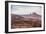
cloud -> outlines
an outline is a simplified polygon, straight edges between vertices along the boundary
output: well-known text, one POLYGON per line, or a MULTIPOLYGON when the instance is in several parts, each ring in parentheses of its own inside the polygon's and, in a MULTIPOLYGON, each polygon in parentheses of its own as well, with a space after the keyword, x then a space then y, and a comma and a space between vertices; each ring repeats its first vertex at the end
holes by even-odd
POLYGON ((42 11, 41 10, 41 6, 24 6, 20 5, 22 6, 18 5, 12 5, 11 8, 13 14, 23 15, 24 14, 30 14, 31 13, 32 14, 33 12, 37 12, 36 13, 41 15, 42 11))

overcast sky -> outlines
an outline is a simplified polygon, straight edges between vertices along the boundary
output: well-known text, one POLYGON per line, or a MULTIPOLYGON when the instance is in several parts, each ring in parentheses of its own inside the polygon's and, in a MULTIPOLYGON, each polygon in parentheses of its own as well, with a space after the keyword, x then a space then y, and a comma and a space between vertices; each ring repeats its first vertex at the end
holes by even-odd
POLYGON ((11 5, 11 10, 12 14, 22 15, 26 14, 30 14, 31 13, 32 14, 34 12, 40 15, 41 15, 42 11, 41 10, 41 6, 27 6, 23 5, 25 6, 19 5, 11 5))

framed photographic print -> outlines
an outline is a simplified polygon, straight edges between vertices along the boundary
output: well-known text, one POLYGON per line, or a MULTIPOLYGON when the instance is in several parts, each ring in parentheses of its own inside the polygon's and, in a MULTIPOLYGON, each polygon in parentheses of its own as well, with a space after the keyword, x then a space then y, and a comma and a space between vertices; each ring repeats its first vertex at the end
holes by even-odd
POLYGON ((42 3, 38 2, 40 3, 36 2, 28 2, 16 1, 5 1, 5 32, 8 33, 12 33, 25 32, 32 32, 41 31, 45 31, 45 3, 42 3))

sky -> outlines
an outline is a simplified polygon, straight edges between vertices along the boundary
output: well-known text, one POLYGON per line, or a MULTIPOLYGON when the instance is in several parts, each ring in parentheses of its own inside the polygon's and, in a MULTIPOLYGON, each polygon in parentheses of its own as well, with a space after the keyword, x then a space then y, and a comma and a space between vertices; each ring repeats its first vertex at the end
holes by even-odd
POLYGON ((31 13, 32 14, 34 12, 40 15, 42 14, 41 7, 42 6, 33 6, 21 5, 11 5, 11 13, 14 14, 21 15, 30 14, 31 13))

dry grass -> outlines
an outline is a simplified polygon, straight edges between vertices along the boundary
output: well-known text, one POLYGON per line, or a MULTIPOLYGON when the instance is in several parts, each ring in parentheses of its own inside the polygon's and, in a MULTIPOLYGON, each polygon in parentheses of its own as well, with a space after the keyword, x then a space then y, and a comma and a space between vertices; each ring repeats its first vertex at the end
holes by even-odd
POLYGON ((21 21, 12 20, 11 26, 12 24, 11 28, 28 28, 37 27, 41 27, 41 21, 36 20, 38 21, 28 20, 29 21, 19 20, 21 21))

